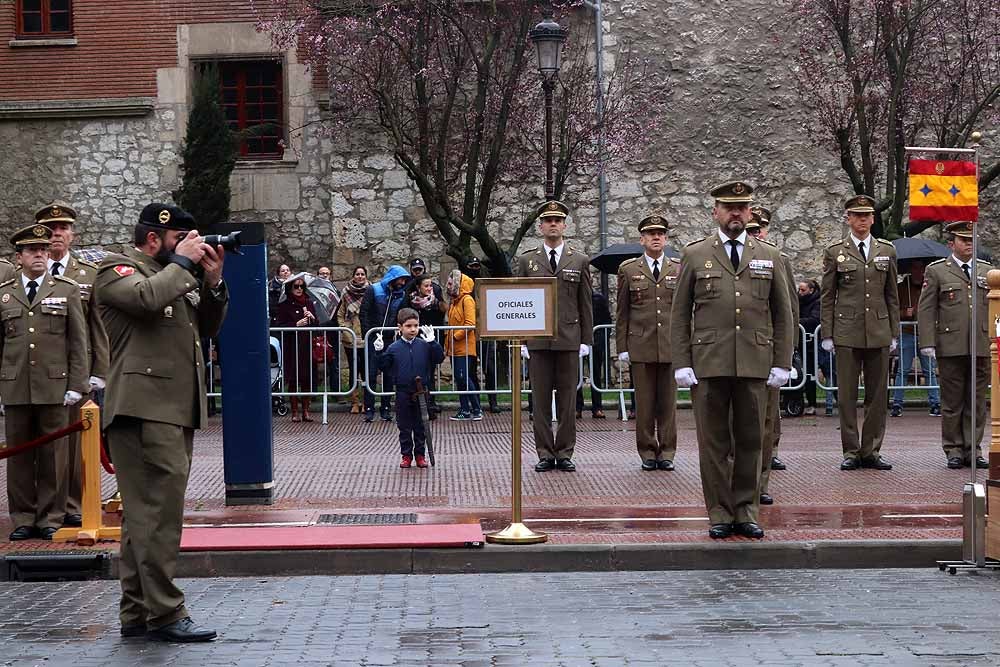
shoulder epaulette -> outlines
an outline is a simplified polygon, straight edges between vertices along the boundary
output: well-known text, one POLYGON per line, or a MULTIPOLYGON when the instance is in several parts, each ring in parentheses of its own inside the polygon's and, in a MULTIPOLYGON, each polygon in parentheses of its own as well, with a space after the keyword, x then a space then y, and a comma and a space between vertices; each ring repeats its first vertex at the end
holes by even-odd
POLYGON ((825 248, 830 249, 843 243, 844 239, 843 238, 841 239, 828 244, 825 248))
POLYGON ((992 266, 991 262, 988 261, 980 258, 976 260, 978 261, 977 262, 985 264, 992 266))
POLYGON ((877 238, 876 240, 881 243, 883 244, 890 245, 894 245, 891 243, 892 242, 885 239, 877 238))
POLYGON ((0 288, 1 288, 14 283, 16 280, 16 278, 12 278, 8 280, 1 283, 0 284, 0 288))
POLYGON ((679 257, 669 257, 668 259, 672 262, 678 264, 682 263, 679 257))
POLYGON ((6 259, 0 258, 0 263, 9 265, 13 267, 14 265, 13 263, 6 259))
POLYGON ((101 263, 97 268, 101 271, 112 268, 119 265, 137 266, 135 260, 123 254, 112 253, 105 256, 101 263))
POLYGON ((80 258, 76 258, 76 260, 79 264, 95 269, 99 268, 98 264, 88 260, 80 258))
POLYGON ((539 246, 535 246, 535 247, 530 248, 521 252, 521 256, 532 252, 536 252, 539 248, 539 246))
POLYGON ((628 259, 624 261, 620 264, 619 268, 625 267, 627 265, 632 264, 638 261, 641 257, 634 257, 628 259))
POLYGON ((687 243, 684 247, 686 248, 701 242, 705 241, 706 239, 702 238, 704 239, 697 239, 693 241, 687 243))
POLYGON ((946 261, 947 258, 942 258, 931 262, 927 265, 928 267, 936 265, 946 261))
POLYGON ((79 287, 79 284, 74 280, 65 276, 60 274, 61 275, 53 276, 54 280, 65 282, 70 284, 76 287, 79 287))
POLYGON ((774 242, 763 239, 757 238, 756 240, 763 243, 773 247, 777 249, 777 245, 774 242))

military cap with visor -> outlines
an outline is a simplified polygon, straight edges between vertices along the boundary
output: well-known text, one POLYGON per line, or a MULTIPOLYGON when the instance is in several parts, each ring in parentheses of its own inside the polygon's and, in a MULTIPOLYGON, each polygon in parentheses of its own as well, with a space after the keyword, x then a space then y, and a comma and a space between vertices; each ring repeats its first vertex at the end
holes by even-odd
POLYGON ((638 230, 640 233, 645 232, 660 231, 667 232, 668 230, 667 219, 661 215, 654 213, 642 219, 638 224, 638 230))
POLYGON ((974 223, 970 221, 959 221, 946 224, 944 231, 955 236, 970 239, 973 237, 973 227, 974 223))
POLYGON ((554 200, 550 200, 543 204, 539 210, 537 216, 539 219, 549 217, 567 218, 569 211, 567 206, 561 202, 554 200))
POLYGON ((767 226, 770 224, 772 216, 771 212, 767 207, 756 205, 751 208, 751 212, 756 214, 759 219, 760 225, 767 226))
POLYGON ((755 210, 751 210, 751 220, 747 222, 745 229, 748 231, 756 231, 760 229, 764 223, 762 217, 759 212, 755 210))
POLYGON ((140 213, 139 222, 154 227, 167 230, 186 231, 197 229, 197 225, 193 216, 182 208, 172 205, 160 203, 150 203, 140 213))
POLYGON ((17 231, 12 235, 10 241, 17 251, 28 246, 39 245, 50 246, 53 232, 50 228, 43 224, 35 223, 17 231))
POLYGON ((875 200, 868 195, 860 194, 851 197, 847 199, 844 205, 845 210, 850 213, 875 213, 875 200))
POLYGON ((63 222, 71 224, 75 223, 77 215, 76 211, 69 205, 60 201, 54 201, 36 210, 34 217, 37 223, 46 224, 59 222, 63 222))
POLYGON ((749 203, 753 202, 752 194, 754 189, 753 186, 743 181, 738 180, 721 184, 711 190, 710 194, 716 201, 724 203, 749 203))

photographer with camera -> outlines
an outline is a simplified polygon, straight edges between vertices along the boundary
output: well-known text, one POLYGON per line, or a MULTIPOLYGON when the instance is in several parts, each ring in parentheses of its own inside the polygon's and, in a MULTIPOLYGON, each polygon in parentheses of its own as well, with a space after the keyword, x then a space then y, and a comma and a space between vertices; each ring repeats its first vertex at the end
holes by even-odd
POLYGON ((95 287, 97 305, 108 334, 111 358, 102 422, 115 465, 124 508, 119 573, 123 593, 119 612, 122 636, 174 642, 210 641, 216 637, 215 631, 194 626, 184 605, 184 594, 172 583, 181 536, 185 493, 190 470, 194 430, 206 424, 208 418, 201 338, 217 336, 226 313, 229 297, 222 275, 225 251, 221 245, 210 247, 196 230, 196 222, 190 214, 176 206, 155 203, 144 207, 134 231, 135 247, 106 257, 100 267, 95 287))

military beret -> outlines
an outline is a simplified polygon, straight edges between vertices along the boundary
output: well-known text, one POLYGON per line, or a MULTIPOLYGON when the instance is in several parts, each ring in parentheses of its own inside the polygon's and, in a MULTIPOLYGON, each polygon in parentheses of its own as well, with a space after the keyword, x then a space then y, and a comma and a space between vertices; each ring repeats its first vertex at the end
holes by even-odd
POLYGON ((717 186, 710 191, 711 196, 717 201, 725 203, 749 203, 753 201, 752 194, 754 189, 753 186, 743 181, 732 181, 717 186))
POLYGON ((851 197, 845 201, 844 207, 847 212, 854 213, 875 213, 875 200, 871 197, 863 194, 859 194, 851 197))
POLYGON ((945 232, 964 238, 973 238, 973 229, 974 223, 970 221, 959 221, 950 223, 945 226, 945 232))
POLYGON ((15 249, 19 250, 24 247, 34 245, 41 245, 48 246, 51 244, 52 230, 44 224, 35 223, 19 230, 13 234, 10 240, 15 249))
POLYGON ((759 219, 759 224, 766 226, 770 224, 772 215, 770 209, 759 205, 757 205, 751 208, 752 213, 755 213, 759 219))
POLYGON ((196 229, 197 225, 192 215, 180 207, 159 203, 150 203, 140 212, 139 223, 168 230, 185 231, 196 229))
POLYGON ((645 231, 668 231, 667 219, 658 214, 652 214, 642 219, 638 224, 638 231, 641 233, 645 231))
POLYGON ((552 217, 566 218, 569 214, 569 210, 567 206, 561 202, 554 200, 550 200, 541 206, 537 214, 537 218, 552 217))
POLYGON ((75 223, 77 215, 76 211, 69 205, 60 201, 55 201, 44 206, 36 211, 34 216, 37 223, 45 224, 57 222, 66 222, 71 224, 75 223))

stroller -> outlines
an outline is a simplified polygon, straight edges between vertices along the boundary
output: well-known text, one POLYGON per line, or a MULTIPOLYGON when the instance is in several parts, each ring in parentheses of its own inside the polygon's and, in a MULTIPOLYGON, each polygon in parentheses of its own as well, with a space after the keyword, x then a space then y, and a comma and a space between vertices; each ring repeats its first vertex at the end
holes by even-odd
POLYGON ((277 392, 281 391, 282 380, 281 355, 280 344, 277 338, 272 336, 269 341, 270 353, 270 371, 272 398, 272 411, 279 416, 285 416, 289 414, 289 405, 285 397, 273 395, 273 392, 277 392))

